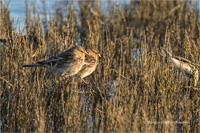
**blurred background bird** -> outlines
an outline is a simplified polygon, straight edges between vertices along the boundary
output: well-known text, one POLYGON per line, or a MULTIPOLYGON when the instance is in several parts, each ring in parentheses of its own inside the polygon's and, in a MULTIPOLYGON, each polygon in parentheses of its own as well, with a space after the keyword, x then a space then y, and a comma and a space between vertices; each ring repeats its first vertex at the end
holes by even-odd
POLYGON ((84 61, 85 63, 82 68, 78 73, 78 74, 83 81, 87 84, 88 84, 83 78, 91 74, 96 68, 98 64, 98 60, 100 56, 101 58, 101 56, 98 50, 94 48, 92 49, 87 50, 88 54, 89 55, 85 55, 85 61, 84 61))
POLYGON ((87 55, 88 54, 85 49, 81 46, 75 46, 61 53, 57 56, 56 57, 52 57, 44 61, 38 62, 36 63, 38 64, 31 64, 22 66, 25 67, 45 67, 50 70, 54 72, 55 74, 56 75, 60 77, 61 76, 66 78, 66 77, 75 75, 76 74, 80 71, 82 67, 85 63, 84 61, 85 59, 85 55, 87 55))
POLYGON ((189 60, 186 59, 182 57, 176 56, 172 56, 172 54, 165 49, 163 48, 161 48, 161 52, 160 54, 167 59, 171 59, 172 63, 174 67, 180 70, 182 69, 185 73, 184 83, 186 82, 188 78, 192 77, 194 80, 194 86, 198 86, 197 85, 199 78, 199 72, 198 68, 199 66, 194 64, 189 60))

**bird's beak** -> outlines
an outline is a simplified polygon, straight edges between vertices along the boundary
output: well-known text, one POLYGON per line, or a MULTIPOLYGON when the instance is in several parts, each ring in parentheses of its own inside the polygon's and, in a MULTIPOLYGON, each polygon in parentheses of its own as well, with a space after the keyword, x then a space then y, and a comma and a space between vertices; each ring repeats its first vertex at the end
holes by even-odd
POLYGON ((89 55, 88 52, 85 52, 86 55, 89 55))
POLYGON ((100 56, 102 55, 98 54, 99 57, 102 57, 100 56))

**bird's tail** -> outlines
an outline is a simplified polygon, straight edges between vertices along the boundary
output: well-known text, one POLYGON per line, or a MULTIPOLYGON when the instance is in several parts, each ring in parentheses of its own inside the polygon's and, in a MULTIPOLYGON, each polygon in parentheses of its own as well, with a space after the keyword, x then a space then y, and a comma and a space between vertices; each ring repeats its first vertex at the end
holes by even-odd
POLYGON ((31 64, 27 65, 23 65, 23 67, 41 67, 43 65, 39 64, 31 64))

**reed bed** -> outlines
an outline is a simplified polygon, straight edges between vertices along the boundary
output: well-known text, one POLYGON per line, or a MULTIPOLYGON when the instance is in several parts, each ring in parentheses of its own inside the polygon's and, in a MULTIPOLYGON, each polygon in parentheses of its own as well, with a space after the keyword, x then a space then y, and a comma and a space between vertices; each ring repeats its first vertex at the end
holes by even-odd
POLYGON ((32 7, 26 0, 26 20, 25 27, 21 27, 23 32, 17 32, 18 27, 13 27, 12 22, 9 17, 9 9, 1 1, 0 32, 0 37, 1 41, 0 50, 0 68, 1 72, 0 79, 0 106, 1 110, 0 117, 0 128, 2 132, 64 132, 68 131, 73 132, 144 132, 198 132, 200 129, 200 107, 199 90, 185 87, 186 86, 192 86, 192 81, 185 84, 182 83, 183 71, 180 71, 177 77, 177 72, 171 64, 170 60, 166 62, 159 53, 160 47, 165 47, 171 50, 174 54, 188 59, 195 63, 199 64, 199 50, 200 46, 199 29, 199 13, 192 2, 180 1, 131 1, 126 5, 117 5, 110 2, 106 11, 103 11, 101 6, 103 1, 76 1, 75 6, 78 10, 75 9, 71 1, 58 2, 57 8, 52 16, 46 9, 44 0, 43 12, 38 15, 36 11, 41 12, 42 9, 37 8, 37 3, 32 7), (44 68, 23 68, 22 65, 33 63, 49 58, 77 44, 88 48, 98 48, 103 57, 99 62, 99 65, 93 74, 85 78, 90 84, 83 84, 77 76, 70 77, 64 81, 51 73, 44 68), (47 14, 51 16, 47 20, 47 14), (35 35, 36 40, 32 39, 35 35))

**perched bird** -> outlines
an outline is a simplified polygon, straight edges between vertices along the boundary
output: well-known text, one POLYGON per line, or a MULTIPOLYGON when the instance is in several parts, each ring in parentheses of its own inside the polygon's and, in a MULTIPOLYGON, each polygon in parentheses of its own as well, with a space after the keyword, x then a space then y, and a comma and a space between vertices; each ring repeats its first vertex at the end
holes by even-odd
POLYGON ((199 72, 198 68, 199 66, 194 64, 190 61, 184 58, 177 56, 172 56, 172 54, 168 52, 168 51, 163 48, 161 48, 161 52, 160 54, 167 59, 171 59, 172 62, 175 68, 178 68, 180 71, 180 69, 184 70, 184 71, 187 77, 188 76, 192 76, 194 80, 194 86, 196 86, 198 82, 199 78, 199 72))
POLYGON ((82 68, 78 73, 78 74, 82 80, 86 83, 87 83, 83 78, 89 75, 96 69, 98 62, 98 58, 102 56, 100 55, 98 50, 96 49, 89 49, 88 51, 87 49, 88 55, 85 56, 85 66, 84 64, 82 68))
POLYGON ((86 55, 88 54, 85 49, 81 46, 75 46, 61 53, 57 56, 56 57, 52 57, 49 59, 44 61, 38 62, 36 63, 38 64, 31 64, 22 66, 25 67, 47 67, 45 68, 49 69, 55 73, 55 75, 60 76, 66 77, 75 75, 76 74, 79 72, 84 64, 85 56, 86 55))

